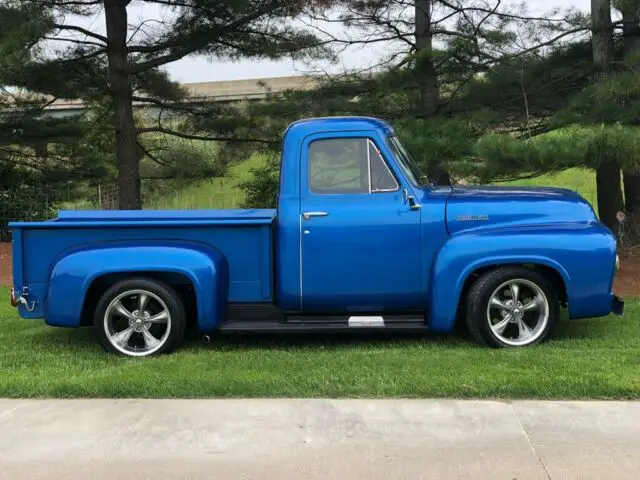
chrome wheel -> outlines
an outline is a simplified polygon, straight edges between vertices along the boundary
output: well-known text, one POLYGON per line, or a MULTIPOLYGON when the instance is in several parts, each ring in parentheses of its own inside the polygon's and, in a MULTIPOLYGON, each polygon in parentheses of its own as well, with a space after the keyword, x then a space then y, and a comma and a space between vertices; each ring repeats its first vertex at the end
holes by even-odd
POLYGON ((514 279, 505 282, 493 291, 487 309, 487 319, 492 332, 502 343, 513 346, 523 346, 533 343, 544 333, 549 321, 549 302, 542 289, 533 282, 523 279, 514 279))
POLYGON ((163 300, 154 293, 144 290, 131 290, 120 294, 109 303, 104 316, 104 331, 109 342, 120 352, 130 356, 143 356, 150 355, 157 351, 167 342, 171 329, 171 315, 167 306, 163 300))

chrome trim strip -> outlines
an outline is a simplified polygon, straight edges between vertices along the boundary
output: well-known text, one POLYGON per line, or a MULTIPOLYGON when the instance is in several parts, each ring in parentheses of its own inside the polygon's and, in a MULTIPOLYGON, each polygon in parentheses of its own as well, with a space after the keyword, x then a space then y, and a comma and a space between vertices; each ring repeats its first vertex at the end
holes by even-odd
POLYGON ((366 150, 367 150, 368 175, 368 193, 371 194, 372 192, 371 186, 372 182, 371 173, 370 149, 370 147, 371 140, 367 138, 366 150))
POLYGON ((300 310, 302 310, 303 302, 303 283, 302 250, 302 214, 299 217, 299 272, 300 294, 300 310))
MULTIPOLYGON (((372 184, 370 164, 369 167, 369 193, 392 192, 397 191, 401 188, 395 176, 391 171, 382 153, 372 141, 369 138, 368 141, 376 150, 385 168, 389 174, 392 179, 393 179, 396 186, 394 189, 380 189, 373 191, 371 189, 371 182, 372 184)), ((369 144, 367 150, 369 156, 369 144)))

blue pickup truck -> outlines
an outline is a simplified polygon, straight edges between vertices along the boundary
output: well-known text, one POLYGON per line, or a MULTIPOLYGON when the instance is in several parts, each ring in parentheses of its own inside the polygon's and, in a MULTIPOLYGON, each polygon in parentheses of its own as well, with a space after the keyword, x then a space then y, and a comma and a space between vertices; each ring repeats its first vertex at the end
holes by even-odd
POLYGON ((372 329, 451 332, 457 320, 465 321, 474 340, 491 347, 531 346, 550 338, 563 306, 571 319, 622 314, 624 302, 612 292, 618 262, 616 237, 597 218, 591 206, 575 192, 554 188, 431 186, 388 123, 373 118, 341 117, 298 120, 284 134, 278 204, 276 210, 128 211, 62 211, 51 222, 13 223, 14 283, 12 302, 23 318, 44 318, 48 325, 63 327, 95 326, 99 342, 107 351, 129 356, 147 356, 174 351, 188 327, 198 328, 205 336, 215 331, 322 331, 372 329))

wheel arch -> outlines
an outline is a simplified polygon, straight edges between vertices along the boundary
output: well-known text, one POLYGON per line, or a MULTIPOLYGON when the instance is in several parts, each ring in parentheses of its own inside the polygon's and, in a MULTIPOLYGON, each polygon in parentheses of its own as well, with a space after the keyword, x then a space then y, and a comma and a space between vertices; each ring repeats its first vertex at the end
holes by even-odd
MULTIPOLYGON (((545 274, 538 269, 527 265, 510 265, 490 270, 484 273, 473 283, 466 297, 467 303, 464 314, 468 330, 477 343, 494 348, 531 346, 545 341, 552 335, 558 318, 558 294, 545 274), (531 300, 524 300, 521 293, 515 299, 522 303, 512 304, 514 289, 511 285, 519 282, 521 287, 526 286, 535 295, 541 294, 536 303, 531 300), (534 305, 529 313, 522 311, 530 305, 534 305), (492 304, 497 296, 497 305, 492 304), (518 310, 517 306, 522 306, 522 310, 518 310), (505 289, 512 291, 505 294, 505 289)), ((525 293, 525 297, 532 298, 525 293)))
POLYGON ((135 247, 119 246, 75 252, 61 259, 53 268, 45 306, 45 318, 48 324, 56 326, 73 327, 87 324, 87 318, 108 286, 126 278, 145 277, 161 281, 179 291, 187 309, 189 304, 194 306, 198 326, 201 331, 210 331, 222 320, 228 299, 229 279, 228 267, 225 257, 215 249, 205 251, 182 247, 139 246, 135 247))
POLYGON ((123 280, 140 278, 158 281, 170 287, 177 293, 185 308, 188 327, 197 326, 198 310, 195 286, 191 278, 182 272, 170 271, 146 270, 144 271, 133 271, 105 273, 94 278, 87 289, 81 311, 80 326, 89 326, 93 325, 95 309, 99 301, 106 291, 113 285, 123 280))
POLYGON ((458 305, 458 309, 462 308, 467 295, 474 282, 483 275, 487 273, 501 268, 512 267, 520 267, 529 268, 542 274, 556 293, 559 301, 563 305, 568 302, 568 298, 566 286, 564 278, 558 270, 545 264, 537 263, 505 263, 501 264, 494 264, 481 267, 469 273, 465 280, 461 289, 458 305))
POLYGON ((567 287, 569 283, 569 274, 561 265, 552 259, 540 256, 505 256, 483 258, 464 266, 454 262, 445 262, 444 266, 438 258, 435 271, 434 286, 430 297, 429 314, 428 318, 430 328, 436 331, 448 332, 454 328, 456 321, 460 319, 466 295, 476 279, 486 273, 500 268, 516 266, 531 268, 544 275, 556 293, 560 302, 566 306, 569 298, 569 293, 567 287))

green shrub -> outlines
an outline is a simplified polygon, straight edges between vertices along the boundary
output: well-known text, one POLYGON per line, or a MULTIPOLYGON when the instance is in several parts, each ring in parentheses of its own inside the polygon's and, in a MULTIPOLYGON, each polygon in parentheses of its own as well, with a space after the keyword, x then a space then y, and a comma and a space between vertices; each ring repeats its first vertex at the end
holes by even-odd
POLYGON ((273 156, 264 166, 255 167, 250 169, 250 178, 239 184, 245 195, 245 199, 242 205, 243 208, 276 208, 279 186, 280 160, 273 156))

